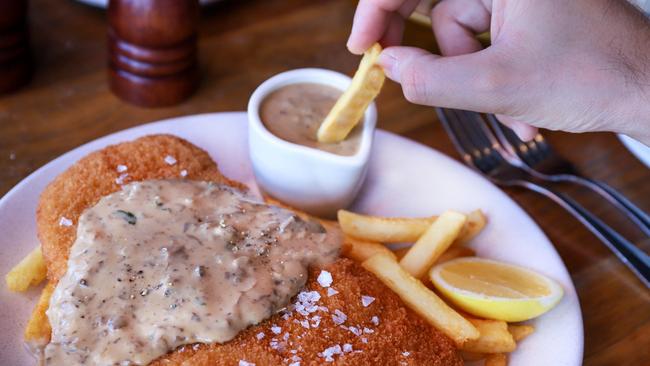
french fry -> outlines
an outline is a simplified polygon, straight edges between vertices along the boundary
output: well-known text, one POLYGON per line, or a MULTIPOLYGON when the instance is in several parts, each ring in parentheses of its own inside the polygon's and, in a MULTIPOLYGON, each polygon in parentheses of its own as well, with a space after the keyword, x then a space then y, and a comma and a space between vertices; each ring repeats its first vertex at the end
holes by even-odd
POLYGON ((342 94, 324 120, 319 129, 317 135, 318 142, 329 143, 334 143, 344 140, 350 132, 361 120, 368 106, 375 98, 379 93, 384 82, 385 76, 383 70, 376 62, 382 50, 380 45, 376 43, 366 51, 348 89, 342 94))
MULTIPOLYGON (((441 254, 434 264, 434 266, 457 258, 464 257, 468 257, 475 256, 476 252, 471 248, 464 246, 457 246, 453 245, 441 254)), ((393 250, 393 252, 396 256, 399 259, 403 258, 406 253, 410 250, 410 247, 404 247, 393 250)))
POLYGON ((47 270, 39 245, 16 265, 12 268, 5 278, 8 289, 15 292, 22 292, 27 290, 31 286, 35 286, 41 283, 46 278, 47 270))
MULTIPOLYGON (((437 216, 433 216, 421 218, 407 218, 385 217, 358 214, 344 210, 339 210, 338 215, 338 220, 342 230, 348 235, 365 240, 386 243, 415 242, 420 238, 437 218, 437 216)), ((465 244, 481 232, 486 223, 486 218, 481 210, 475 210, 467 215, 467 220, 455 244, 465 244)))
POLYGON ((50 299, 55 288, 55 284, 49 281, 42 292, 37 304, 32 313, 32 315, 27 324, 24 334, 24 340, 32 343, 45 344, 49 342, 51 334, 51 327, 46 312, 49 306, 50 299))
POLYGON ((487 223, 487 219, 484 213, 479 209, 470 212, 467 216, 467 220, 455 244, 466 244, 479 234, 483 229, 487 223))
POLYGON ((362 264, 364 268, 373 273, 385 284, 390 288, 404 301, 406 305, 421 316, 428 322, 447 335, 459 346, 470 340, 479 338, 480 334, 476 327, 450 307, 433 292, 426 287, 422 282, 412 276, 401 267, 392 254, 380 253, 371 257, 362 264))
POLYGON ((400 265, 409 273, 416 278, 420 278, 424 276, 429 268, 433 265, 438 258, 453 242, 457 237, 464 225, 466 220, 466 216, 462 214, 452 211, 447 211, 441 215, 417 241, 400 261, 400 265))
POLYGON ((386 243, 403 242, 415 242, 431 225, 436 220, 437 216, 425 218, 393 218, 365 215, 358 214, 344 210, 338 210, 338 220, 342 230, 347 234, 355 237, 367 240, 386 243))
POLYGON ((507 366, 508 362, 508 359, 506 354, 502 353, 494 353, 496 354, 491 354, 486 357, 485 361, 484 366, 507 366))
POLYGON ((442 253, 435 262, 434 265, 440 264, 457 258, 464 257, 468 257, 475 256, 476 252, 472 249, 468 247, 462 246, 452 246, 442 253))
POLYGON ((513 339, 517 342, 520 342, 534 332, 534 327, 530 325, 517 325, 509 324, 508 326, 508 330, 512 335, 513 339))
POLYGON ((342 255, 358 262, 362 262, 376 254, 383 253, 391 256, 396 260, 395 254, 383 245, 379 243, 361 240, 347 236, 345 236, 342 248, 342 255))
POLYGON ((477 319, 469 317, 466 319, 480 332, 480 337, 469 341, 462 345, 461 349, 465 351, 480 353, 508 353, 514 351, 516 347, 515 341, 508 329, 507 322, 496 320, 477 319))

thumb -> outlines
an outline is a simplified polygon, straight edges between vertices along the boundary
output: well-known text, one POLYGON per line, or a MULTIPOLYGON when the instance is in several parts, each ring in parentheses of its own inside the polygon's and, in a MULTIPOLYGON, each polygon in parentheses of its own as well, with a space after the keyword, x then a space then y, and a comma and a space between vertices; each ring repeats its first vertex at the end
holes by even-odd
POLYGON ((378 61, 386 73, 387 77, 400 84, 406 99, 413 103, 426 105, 469 110, 481 112, 507 114, 507 81, 509 77, 493 52, 488 49, 473 53, 464 55, 445 57, 438 56, 421 49, 410 47, 388 47, 382 53, 378 61))

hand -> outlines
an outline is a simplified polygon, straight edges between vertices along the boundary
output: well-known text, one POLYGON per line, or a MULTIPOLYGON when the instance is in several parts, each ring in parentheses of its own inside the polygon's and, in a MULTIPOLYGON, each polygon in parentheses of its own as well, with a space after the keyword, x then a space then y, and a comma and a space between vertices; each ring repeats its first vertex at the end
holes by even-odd
POLYGON ((378 40, 386 47, 379 60, 389 78, 401 84, 405 97, 412 103, 493 113, 525 139, 533 138, 537 127, 575 132, 596 131, 611 131, 625 133, 650 145, 650 23, 642 14, 622 0, 444 0, 434 7, 432 14, 433 29, 443 56, 434 55, 420 49, 408 47, 389 47, 400 44, 404 21, 417 4, 417 0, 360 0, 348 45, 351 52, 360 53, 378 40), (473 34, 491 30, 492 45, 483 50, 473 34))

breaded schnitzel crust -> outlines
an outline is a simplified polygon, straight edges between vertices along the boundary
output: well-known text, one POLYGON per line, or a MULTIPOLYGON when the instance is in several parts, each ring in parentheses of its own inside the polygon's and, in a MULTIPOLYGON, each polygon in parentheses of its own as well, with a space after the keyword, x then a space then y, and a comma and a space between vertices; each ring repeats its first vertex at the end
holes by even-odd
POLYGON ((183 139, 169 135, 149 135, 133 141, 110 146, 90 154, 80 160, 51 182, 42 193, 36 213, 38 236, 42 246, 43 255, 48 267, 48 280, 55 282, 65 273, 68 255, 76 236, 76 223, 84 210, 96 204, 101 197, 120 190, 121 185, 116 182, 122 175, 121 184, 151 179, 181 178, 181 170, 187 171, 187 179, 207 181, 226 184, 241 188, 245 186, 228 179, 219 172, 217 165, 205 151, 183 139), (59 224, 62 218, 71 220, 73 224, 69 226, 59 224), (168 155, 177 161, 172 164, 164 160, 168 155), (118 172, 118 165, 126 165, 127 171, 118 172))
MULTIPOLYGON (((237 365, 243 360, 260 365, 289 365, 293 356, 301 358, 301 366, 326 364, 323 353, 327 348, 348 343, 354 351, 333 356, 333 364, 360 365, 462 365, 462 360, 451 340, 404 306, 399 298, 373 275, 349 259, 341 259, 326 267, 334 279, 332 286, 339 293, 327 297, 327 290, 315 281, 321 269, 311 268, 307 289, 317 291, 321 297, 317 303, 321 308, 306 318, 296 312, 284 317, 277 315, 240 333, 236 338, 225 344, 202 344, 184 346, 150 363, 155 366, 172 365, 237 365), (343 324, 335 324, 332 315, 337 308, 348 317, 343 324), (366 307, 361 302, 361 296, 372 296, 375 300, 366 307), (287 333, 286 344, 282 347, 272 347, 273 337, 281 344, 287 333), (275 334, 270 330, 274 325, 281 328, 280 334, 275 334), (321 318, 317 327, 313 327, 315 314, 321 318), (309 320, 309 330, 304 325, 304 320, 309 320), (260 332, 264 333, 264 338, 257 340, 260 332), (378 325, 371 320, 377 316, 378 325)), ((225 178, 206 152, 184 140, 170 135, 153 135, 102 149, 85 157, 55 179, 42 193, 37 213, 38 234, 47 264, 50 283, 55 285, 65 272, 69 252, 76 236, 76 226, 79 217, 85 209, 94 205, 101 197, 120 190, 120 185, 115 181, 123 174, 129 174, 121 179, 123 183, 152 179, 180 178, 182 169, 187 171, 187 179, 210 181, 245 189, 243 185, 225 178), (62 217, 73 221, 71 226, 59 225, 62 217), (165 160, 166 155, 173 157, 176 162, 172 164, 165 160), (128 170, 118 173, 118 165, 125 165, 128 170)), ((36 309, 32 319, 47 321, 42 305, 36 309)), ((50 329, 44 323, 41 329, 50 329)))
POLYGON ((226 344, 200 344, 195 347, 185 346, 153 362, 150 366, 179 365, 205 366, 212 365, 237 365, 240 359, 260 365, 286 365, 291 363, 292 350, 296 350, 295 356, 301 357, 301 366, 331 364, 318 354, 330 347, 349 343, 355 351, 333 356, 333 365, 416 365, 455 366, 463 363, 452 341, 427 323, 415 313, 405 307, 399 298, 373 275, 358 264, 348 259, 341 259, 323 268, 332 273, 333 281, 331 287, 337 290, 338 294, 328 297, 326 288, 321 287, 316 280, 321 269, 311 269, 306 291, 315 290, 322 296, 316 305, 325 307, 327 312, 319 310, 306 317, 294 311, 286 320, 277 315, 257 326, 251 327, 226 344), (306 329, 299 322, 306 319, 311 319, 315 314, 322 318, 318 327, 306 329), (337 308, 348 317, 342 325, 335 324, 332 315, 337 308), (282 343, 285 332, 289 334, 287 345, 274 349, 271 344, 273 338, 282 343), (361 296, 370 296, 375 299, 369 306, 363 307, 361 296), (349 330, 352 325, 363 333, 359 337, 349 330), (282 331, 277 335, 270 330, 273 325, 279 327, 282 331), (372 322, 372 316, 378 317, 378 326, 372 322), (257 336, 261 331, 265 337, 258 341, 257 336), (364 327, 373 332, 363 332, 364 327), (363 343, 363 338, 369 343, 363 343))

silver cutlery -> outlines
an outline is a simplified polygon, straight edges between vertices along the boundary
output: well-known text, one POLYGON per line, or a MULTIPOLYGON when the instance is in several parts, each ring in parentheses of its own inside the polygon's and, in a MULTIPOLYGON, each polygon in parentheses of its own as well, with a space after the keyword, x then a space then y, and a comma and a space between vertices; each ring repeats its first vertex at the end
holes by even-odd
POLYGON ((598 194, 614 205, 639 227, 645 235, 650 236, 650 216, 634 204, 622 194, 603 182, 582 176, 574 166, 567 160, 555 153, 544 137, 538 133, 533 140, 526 142, 522 141, 512 130, 498 122, 495 116, 489 114, 487 117, 500 143, 509 153, 517 155, 523 163, 531 169, 530 173, 540 179, 553 182, 568 182, 577 184, 587 188, 598 194))
POLYGON ((531 173, 532 169, 522 162, 518 156, 504 148, 490 129, 482 115, 478 113, 458 110, 437 108, 437 112, 442 124, 465 163, 479 172, 498 185, 522 187, 534 191, 551 199, 564 208, 600 239, 646 286, 650 289, 650 257, 645 253, 627 240, 620 234, 565 194, 553 190, 548 183, 538 178, 531 173))

